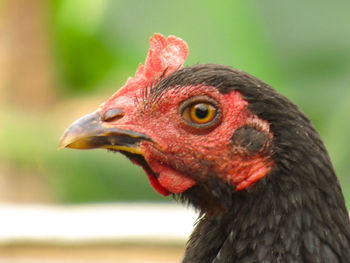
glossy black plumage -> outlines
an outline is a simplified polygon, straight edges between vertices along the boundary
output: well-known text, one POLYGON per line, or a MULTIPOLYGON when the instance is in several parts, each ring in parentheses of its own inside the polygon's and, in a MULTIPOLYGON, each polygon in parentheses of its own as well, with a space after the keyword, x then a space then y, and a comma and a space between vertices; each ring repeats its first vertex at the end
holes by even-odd
MULTIPOLYGON (((220 92, 225 94, 234 89, 238 90, 248 103, 248 108, 262 119, 268 121, 274 136, 269 149, 275 164, 269 174, 258 182, 255 186, 246 190, 235 192, 232 186, 217 180, 197 185, 180 195, 180 199, 190 203, 202 210, 202 214, 187 246, 184 263, 229 262, 323 262, 346 263, 350 262, 350 223, 343 195, 327 152, 320 137, 306 116, 290 101, 263 82, 243 72, 229 67, 211 64, 205 64, 180 69, 152 87, 150 92, 158 98, 167 89, 199 84, 217 87, 220 92), (205 211, 213 211, 219 206, 221 213, 205 213, 205 211)), ((255 136, 260 141, 264 139, 259 133, 253 131, 245 133, 249 136, 255 136)), ((250 146, 252 151, 261 149, 261 142, 250 146)), ((249 138, 244 140, 237 133, 240 143, 249 143, 249 138)), ((252 137, 251 142, 256 140, 252 137)))

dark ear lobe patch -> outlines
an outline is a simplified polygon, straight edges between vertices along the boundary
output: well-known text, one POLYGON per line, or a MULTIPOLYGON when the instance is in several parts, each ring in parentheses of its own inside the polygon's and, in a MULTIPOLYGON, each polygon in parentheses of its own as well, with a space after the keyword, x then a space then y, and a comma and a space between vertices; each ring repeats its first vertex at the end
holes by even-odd
POLYGON ((256 128, 251 126, 245 125, 236 130, 231 139, 234 145, 244 149, 248 152, 251 153, 261 152, 265 152, 266 146, 267 143, 269 139, 267 134, 262 131, 261 131, 256 128))

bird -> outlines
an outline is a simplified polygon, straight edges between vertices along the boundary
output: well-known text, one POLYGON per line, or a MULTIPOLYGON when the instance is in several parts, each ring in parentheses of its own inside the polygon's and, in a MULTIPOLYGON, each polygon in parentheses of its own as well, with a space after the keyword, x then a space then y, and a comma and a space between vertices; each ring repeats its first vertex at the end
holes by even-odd
POLYGON ((144 65, 140 64, 133 78, 129 78, 125 85, 99 106, 97 110, 82 117, 69 126, 60 139, 59 148, 86 149, 102 148, 123 154, 135 164, 141 166, 147 175, 151 186, 163 196, 173 195, 175 199, 199 210, 199 217, 185 249, 183 263, 237 263, 287 262, 350 263, 350 226, 349 217, 341 187, 324 144, 311 122, 297 106, 270 86, 257 78, 233 67, 215 64, 199 64, 183 67, 189 50, 187 43, 178 37, 172 36, 165 37, 157 32, 150 39, 150 47, 144 65))

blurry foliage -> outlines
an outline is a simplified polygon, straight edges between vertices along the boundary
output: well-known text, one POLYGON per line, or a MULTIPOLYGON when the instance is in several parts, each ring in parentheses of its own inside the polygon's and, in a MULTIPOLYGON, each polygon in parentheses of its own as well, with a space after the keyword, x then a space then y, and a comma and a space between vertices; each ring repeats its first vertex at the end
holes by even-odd
POLYGON ((78 0, 74 1, 64 0, 53 1, 52 11, 53 13, 52 22, 52 35, 54 46, 56 53, 56 60, 59 65, 62 77, 66 83, 66 87, 72 91, 77 90, 84 90, 96 87, 113 65, 118 62, 117 54, 114 54, 113 49, 109 47, 104 35, 100 33, 100 25, 108 1, 104 1, 78 0))
MULTIPOLYGON (((139 62, 143 62, 148 48, 148 39, 155 31, 167 35, 173 34, 186 40, 190 48, 189 57, 185 65, 200 63, 216 63, 229 65, 246 71, 270 84, 301 107, 314 123, 329 150, 344 189, 348 202, 350 202, 350 157, 349 137, 350 131, 350 89, 350 17, 348 13, 350 2, 345 0, 340 3, 312 1, 296 1, 282 2, 274 0, 222 1, 184 1, 88 0, 52 0, 49 15, 50 19, 49 30, 57 70, 66 99, 76 93, 81 95, 114 86, 113 91, 133 75, 139 62)), ((55 149, 60 131, 54 130, 55 124, 49 119, 24 120, 19 124, 8 117, 5 129, 0 131, 1 157, 21 165, 38 167, 48 176, 48 180, 62 201, 71 202, 148 199, 161 199, 150 189, 145 175, 121 156, 99 151, 64 151, 57 153, 55 149), (49 128, 38 125, 44 122, 49 128), (24 127, 27 136, 22 136, 24 127)))

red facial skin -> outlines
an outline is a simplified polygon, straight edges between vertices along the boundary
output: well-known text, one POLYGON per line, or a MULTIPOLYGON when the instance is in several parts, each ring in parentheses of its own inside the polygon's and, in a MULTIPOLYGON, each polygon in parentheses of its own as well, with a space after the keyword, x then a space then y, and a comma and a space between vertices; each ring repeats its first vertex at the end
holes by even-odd
POLYGON ((197 180, 206 181, 206 177, 215 175, 234 185, 236 190, 242 190, 266 175, 270 170, 274 163, 263 153, 248 154, 246 150, 234 145, 231 140, 235 131, 244 125, 252 125, 267 133, 271 140, 273 136, 269 129, 269 124, 251 113, 247 108, 248 103, 244 101, 239 92, 233 91, 227 94, 222 94, 214 87, 197 86, 193 87, 170 88, 162 95, 162 99, 152 102, 150 97, 144 96, 146 87, 157 82, 160 76, 166 77, 182 66, 187 56, 188 50, 187 44, 181 39, 171 36, 167 38, 159 34, 155 34, 150 40, 150 47, 144 67, 140 64, 134 78, 129 78, 125 85, 101 106, 101 115, 111 109, 122 109, 125 113, 123 117, 104 124, 110 126, 115 126, 121 129, 133 130, 145 134, 151 138, 153 142, 145 141, 140 144, 141 152, 151 169, 143 167, 149 178, 151 184, 156 191, 163 195, 167 195, 171 193, 181 193, 197 184, 197 180), (183 119, 178 107, 185 101, 196 96, 204 96, 216 101, 219 115, 212 128, 195 128, 183 119))
POLYGON ((162 95, 162 99, 154 103, 149 103, 148 98, 141 98, 142 94, 139 89, 138 92, 133 91, 129 94, 125 93, 121 96, 113 98, 113 108, 123 109, 125 113, 123 118, 108 124, 114 125, 122 129, 132 130, 143 133, 152 138, 153 142, 145 141, 141 143, 141 150, 145 159, 154 173, 159 174, 157 179, 146 170, 152 185, 158 192, 164 195, 171 193, 181 193, 197 183, 190 175, 196 175, 197 179, 204 181, 208 171, 234 185, 237 190, 241 190, 252 184, 267 174, 274 164, 266 155, 258 153, 250 155, 243 149, 234 145, 231 140, 235 131, 243 125, 253 125, 273 137, 269 129, 269 124, 251 113, 247 108, 247 102, 243 100, 239 92, 233 91, 227 94, 221 94, 215 87, 193 86, 170 89, 162 95), (179 111, 179 107, 184 101, 197 96, 205 96, 217 102, 219 115, 214 126, 209 128, 196 128, 185 122, 179 111))

